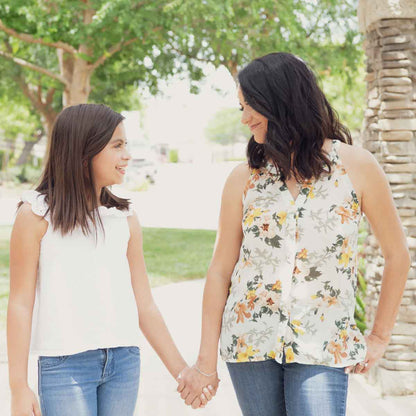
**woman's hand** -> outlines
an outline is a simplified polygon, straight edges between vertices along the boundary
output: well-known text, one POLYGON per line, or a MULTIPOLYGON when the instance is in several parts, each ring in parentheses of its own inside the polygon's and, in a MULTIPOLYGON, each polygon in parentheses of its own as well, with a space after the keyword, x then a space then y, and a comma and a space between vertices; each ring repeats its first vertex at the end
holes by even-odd
POLYGON ((37 398, 34 392, 28 387, 28 386, 11 391, 11 416, 41 416, 41 412, 37 398))
POLYGON ((184 399, 186 405, 190 405, 194 409, 205 406, 212 398, 216 393, 220 379, 219 381, 216 373, 208 377, 197 371, 195 367, 186 367, 180 374, 177 379, 179 384, 177 390, 180 394, 182 399, 184 399))
POLYGON ((389 343, 389 340, 381 338, 374 334, 370 333, 365 339, 367 347, 367 353, 365 359, 363 363, 359 363, 354 366, 346 367, 345 372, 348 373, 364 374, 368 372, 373 365, 383 356, 386 349, 389 343))

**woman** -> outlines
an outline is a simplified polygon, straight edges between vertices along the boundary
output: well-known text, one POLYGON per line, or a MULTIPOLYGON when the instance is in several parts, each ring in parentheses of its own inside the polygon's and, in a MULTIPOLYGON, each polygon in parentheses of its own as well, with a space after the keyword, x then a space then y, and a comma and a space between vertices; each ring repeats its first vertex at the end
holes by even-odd
MULTIPOLYGON (((217 340, 221 339, 221 356, 226 361, 242 412, 246 416, 294 415, 323 416, 345 415, 349 372, 366 373, 383 354, 388 344, 400 303, 410 265, 410 257, 405 238, 386 177, 372 154, 363 148, 353 146, 349 132, 340 122, 320 89, 312 72, 301 59, 287 53, 273 53, 252 61, 240 72, 238 93, 242 112, 242 123, 248 125, 253 135, 248 144, 248 162, 237 166, 230 175, 224 188, 217 241, 204 290, 202 336, 197 368, 210 377, 199 374, 200 383, 213 381, 217 362, 217 340), (356 283, 358 226, 363 212, 368 219, 386 258, 379 304, 373 327, 367 336, 362 336, 354 321, 356 283)), ((188 375, 181 380, 178 389, 186 388, 188 375)))
MULTIPOLYGON (((64 109, 58 116, 53 128, 46 165, 40 183, 35 190, 26 192, 22 197, 12 233, 10 247, 10 294, 8 308, 8 339, 9 377, 12 396, 12 416, 34 415, 121 416, 133 415, 136 404, 140 372, 139 327, 174 378, 190 371, 178 350, 152 297, 143 256, 141 228, 136 213, 131 209, 130 202, 113 194, 109 186, 122 183, 130 159, 122 116, 104 105, 81 104, 64 109), (38 386, 40 407, 34 394, 28 385, 27 370, 29 348, 38 357, 38 386)), ((204 385, 205 396, 200 390, 191 397, 194 407, 203 407, 215 392, 211 385, 211 393, 204 385)))

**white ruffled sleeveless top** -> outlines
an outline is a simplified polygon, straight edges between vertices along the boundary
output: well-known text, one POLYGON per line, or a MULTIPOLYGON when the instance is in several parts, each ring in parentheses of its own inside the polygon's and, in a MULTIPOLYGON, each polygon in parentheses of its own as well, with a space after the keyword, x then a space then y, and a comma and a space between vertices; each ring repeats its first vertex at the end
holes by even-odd
MULTIPOLYGON (((98 208, 104 226, 105 236, 99 227, 97 242, 94 235, 85 236, 80 228, 64 236, 49 224, 47 231, 41 241, 30 350, 32 354, 46 356, 57 356, 74 354, 92 349, 139 345, 139 329, 138 312, 133 291, 127 255, 127 249, 130 236, 127 218, 134 211, 121 211, 116 208, 108 208, 102 206, 98 208)), ((42 195, 32 190, 23 193, 21 200, 30 203, 35 215, 44 216, 48 207, 42 195)), ((49 212, 45 218, 50 224, 49 212)))

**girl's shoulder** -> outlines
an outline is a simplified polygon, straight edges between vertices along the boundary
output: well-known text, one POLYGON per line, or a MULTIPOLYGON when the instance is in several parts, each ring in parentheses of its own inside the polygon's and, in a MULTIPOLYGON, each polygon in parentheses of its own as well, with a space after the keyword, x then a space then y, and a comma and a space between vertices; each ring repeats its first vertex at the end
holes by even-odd
POLYGON ((45 196, 37 191, 33 190, 27 190, 22 193, 20 198, 23 203, 28 203, 30 206, 33 213, 44 218, 49 222, 48 205, 45 200, 45 196))

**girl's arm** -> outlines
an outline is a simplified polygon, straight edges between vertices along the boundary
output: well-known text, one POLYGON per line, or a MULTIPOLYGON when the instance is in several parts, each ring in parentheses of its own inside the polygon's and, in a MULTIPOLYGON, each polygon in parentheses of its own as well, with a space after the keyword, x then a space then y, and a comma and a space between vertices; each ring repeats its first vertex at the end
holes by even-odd
MULTIPOLYGON (((390 339, 391 334, 399 309, 411 262, 410 255, 402 225, 396 209, 389 184, 384 172, 373 155, 368 150, 362 150, 355 155, 360 161, 363 188, 362 195, 362 210, 368 219, 372 230, 380 246, 385 261, 383 273, 381 291, 377 310, 371 333, 366 337, 368 366, 359 372, 367 372, 376 361, 382 357, 390 339)), ((348 367, 348 372, 352 370, 352 367, 348 367)))
POLYGON ((47 221, 32 212, 30 204, 24 203, 19 210, 12 231, 10 243, 10 291, 7 316, 7 339, 9 374, 9 380, 12 396, 12 415, 29 414, 41 415, 36 397, 28 385, 28 360, 33 308, 35 297, 35 293, 40 246, 40 242, 48 227, 47 221))
POLYGON ((127 254, 131 273, 131 280, 139 315, 139 320, 140 328, 145 336, 172 376, 176 379, 181 371, 188 365, 179 352, 171 336, 160 312, 152 296, 143 254, 141 228, 135 212, 132 216, 128 217, 130 232, 130 237, 127 254))
MULTIPOLYGON (((238 259, 243 236, 242 227, 243 208, 242 201, 242 196, 250 174, 248 166, 244 163, 235 168, 226 181, 223 192, 217 237, 212 260, 208 270, 204 291, 203 300, 202 325, 201 340, 199 354, 196 365, 203 372, 209 374, 216 372, 218 356, 218 344, 221 328, 222 315, 228 295, 231 275, 238 259)), ((192 377, 198 380, 200 386, 212 383, 212 379, 201 374, 193 368, 193 374, 186 375, 177 390, 186 394, 188 381, 192 377)))

